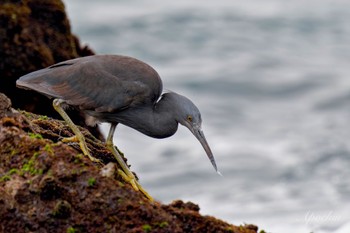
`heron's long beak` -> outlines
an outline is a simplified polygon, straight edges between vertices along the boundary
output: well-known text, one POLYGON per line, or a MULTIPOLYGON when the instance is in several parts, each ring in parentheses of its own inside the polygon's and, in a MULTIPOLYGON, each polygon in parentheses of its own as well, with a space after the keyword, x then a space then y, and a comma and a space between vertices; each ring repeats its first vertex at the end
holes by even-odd
POLYGON ((189 124, 185 125, 188 127, 193 134, 199 141, 202 145, 204 149, 216 172, 220 175, 222 174, 218 171, 215 159, 207 141, 203 132, 200 126, 194 126, 189 124))

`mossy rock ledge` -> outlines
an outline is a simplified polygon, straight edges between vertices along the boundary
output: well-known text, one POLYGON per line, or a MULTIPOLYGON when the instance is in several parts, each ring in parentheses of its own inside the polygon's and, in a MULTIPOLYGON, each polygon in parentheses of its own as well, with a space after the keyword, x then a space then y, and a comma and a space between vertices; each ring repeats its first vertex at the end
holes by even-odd
POLYGON ((90 232, 211 232, 254 233, 258 232, 258 228, 253 225, 236 226, 210 216, 202 216, 199 212, 199 206, 190 202, 185 203, 179 199, 167 205, 156 201, 152 203, 145 198, 141 193, 134 191, 130 185, 125 183, 116 171, 116 164, 112 156, 105 147, 104 143, 95 138, 85 129, 81 128, 93 155, 103 161, 104 166, 90 161, 87 157, 82 155, 78 145, 73 144, 69 145, 61 142, 62 137, 73 136, 65 122, 40 115, 12 109, 10 101, 4 94, 0 94, 0 232, 90 232))

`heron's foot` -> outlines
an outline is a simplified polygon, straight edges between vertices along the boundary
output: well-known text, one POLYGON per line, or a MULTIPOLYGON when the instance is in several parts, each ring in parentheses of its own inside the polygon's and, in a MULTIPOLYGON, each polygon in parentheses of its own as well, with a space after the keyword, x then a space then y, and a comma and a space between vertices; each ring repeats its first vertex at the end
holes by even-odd
POLYGON ((85 139, 83 135, 79 129, 73 122, 64 110, 61 105, 65 103, 65 100, 61 99, 54 99, 53 104, 54 109, 60 114, 72 131, 73 131, 74 135, 73 137, 65 138, 61 141, 66 142, 79 142, 80 147, 84 155, 88 156, 91 161, 96 162, 97 162, 101 164, 103 163, 98 159, 94 158, 90 153, 85 141, 85 139))
POLYGON ((82 140, 77 136, 75 135, 76 136, 66 137, 64 138, 60 141, 67 143, 79 143, 79 145, 84 155, 89 157, 88 158, 92 161, 98 163, 103 163, 98 159, 96 158, 91 155, 84 139, 83 137, 82 140))
POLYGON ((118 173, 124 180, 125 181, 131 184, 135 191, 141 191, 149 200, 153 202, 153 199, 148 193, 139 183, 134 175, 130 176, 127 175, 123 170, 119 169, 118 168, 118 173))
POLYGON ((109 134, 107 138, 106 146, 112 153, 118 164, 121 169, 118 169, 118 172, 126 182, 130 183, 134 189, 134 190, 139 191, 141 191, 149 200, 153 202, 153 198, 147 193, 139 183, 136 178, 134 174, 132 173, 119 152, 113 144, 113 140, 112 137, 115 129, 115 125, 113 126, 112 124, 109 134))
POLYGON ((64 137, 60 140, 63 142, 68 143, 78 143, 79 141, 78 137, 76 136, 72 136, 70 137, 64 137))

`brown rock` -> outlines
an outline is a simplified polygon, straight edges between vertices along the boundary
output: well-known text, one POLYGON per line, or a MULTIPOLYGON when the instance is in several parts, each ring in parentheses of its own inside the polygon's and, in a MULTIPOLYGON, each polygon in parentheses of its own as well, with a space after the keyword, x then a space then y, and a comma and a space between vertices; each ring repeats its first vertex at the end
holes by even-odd
MULTIPOLYGON (((25 112, 8 111, 0 119, 0 232, 155 232, 167 232, 171 233, 184 232, 211 232, 256 233, 258 229, 253 225, 235 226, 210 216, 202 216, 199 212, 199 206, 189 202, 175 201, 168 206, 157 202, 152 203, 139 192, 134 191, 130 184, 126 184, 117 173, 105 176, 101 169, 107 169, 102 165, 93 163, 87 157, 83 156, 78 145, 68 145, 60 142, 60 138, 73 135, 63 122, 46 117, 25 112)), ((104 164, 116 164, 113 157, 102 142, 96 139, 85 129, 81 128, 93 156, 103 160, 104 164)), ((1 98, 0 101, 6 102, 6 98, 1 98)), ((0 102, 0 106, 8 106, 0 102)))
MULTIPOLYGON (((82 56, 94 54, 89 48, 80 46, 79 41, 71 32, 69 22, 66 14, 64 5, 61 0, 27 0, 17 1, 11 0, 0 1, 0 91, 6 94, 13 102, 14 108, 18 108, 44 115, 60 118, 51 106, 51 100, 44 96, 37 93, 16 88, 15 82, 21 76, 28 73, 51 65, 58 62, 82 56)), ((78 111, 71 111, 70 115, 75 122, 80 125, 86 126, 84 118, 78 111)), ((103 138, 96 127, 88 127, 96 137, 103 138)))

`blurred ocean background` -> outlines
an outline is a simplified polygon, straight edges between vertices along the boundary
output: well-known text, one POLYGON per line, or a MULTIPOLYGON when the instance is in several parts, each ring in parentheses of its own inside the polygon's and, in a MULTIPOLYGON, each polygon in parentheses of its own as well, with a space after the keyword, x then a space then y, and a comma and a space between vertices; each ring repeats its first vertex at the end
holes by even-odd
MULTIPOLYGON (((216 174, 198 141, 182 126, 173 137, 160 140, 150 138, 122 125, 118 126, 114 142, 126 154, 132 169, 140 176, 142 185, 157 199, 166 203, 178 198, 200 204, 202 214, 212 215, 235 224, 254 223, 267 232, 285 233, 314 232, 350 233, 350 0, 297 0, 293 1, 275 0, 248 0, 242 1, 222 0, 210 1, 188 0, 167 1, 155 0, 64 0, 73 32, 98 54, 122 54, 132 56, 147 62, 158 71, 163 80, 164 88, 186 95, 198 106, 202 113, 204 132, 211 146, 223 177, 216 174)), ((107 131, 108 125, 102 125, 103 129, 107 131)))

